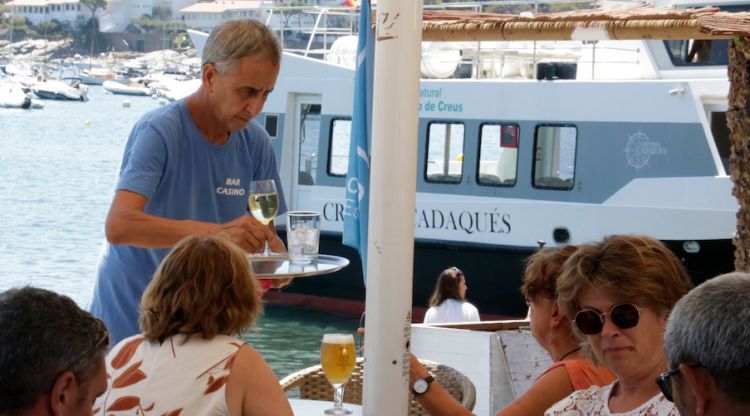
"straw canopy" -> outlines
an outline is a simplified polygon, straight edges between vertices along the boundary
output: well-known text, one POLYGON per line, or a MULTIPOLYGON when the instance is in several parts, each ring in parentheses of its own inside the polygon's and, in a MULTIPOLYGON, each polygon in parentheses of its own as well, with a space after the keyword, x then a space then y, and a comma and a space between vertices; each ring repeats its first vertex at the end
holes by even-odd
POLYGON ((652 39, 706 39, 729 38, 735 35, 750 36, 750 13, 734 13, 724 12, 715 7, 706 7, 698 9, 664 9, 646 5, 612 7, 605 9, 584 9, 567 12, 539 14, 535 16, 454 11, 425 11, 423 15, 423 41, 479 41, 502 40, 561 40, 652 39))

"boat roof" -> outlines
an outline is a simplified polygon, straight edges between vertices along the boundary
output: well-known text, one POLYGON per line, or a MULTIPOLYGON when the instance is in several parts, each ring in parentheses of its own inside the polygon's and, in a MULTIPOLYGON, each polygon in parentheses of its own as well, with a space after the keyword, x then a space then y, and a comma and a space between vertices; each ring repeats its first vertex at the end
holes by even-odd
POLYGON ((716 7, 706 7, 695 9, 660 8, 650 5, 616 5, 610 8, 586 9, 555 13, 542 13, 535 15, 523 15, 461 11, 423 11, 423 41, 474 41, 497 40, 578 40, 637 39, 716 39, 750 35, 750 12, 725 12, 716 7))

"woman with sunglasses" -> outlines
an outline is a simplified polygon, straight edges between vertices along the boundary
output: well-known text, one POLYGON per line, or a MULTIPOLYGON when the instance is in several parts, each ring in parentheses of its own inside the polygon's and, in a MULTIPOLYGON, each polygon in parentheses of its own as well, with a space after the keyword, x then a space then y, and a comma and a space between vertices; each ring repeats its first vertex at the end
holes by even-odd
MULTIPOLYGON (((537 341, 550 355, 555 362, 540 376, 528 390, 498 412, 496 416, 541 416, 548 407, 579 389, 585 389, 593 385, 606 385, 615 378, 607 369, 597 367, 582 353, 581 348, 573 334, 570 321, 559 311, 556 302, 556 283, 564 262, 576 251, 576 246, 568 246, 561 249, 542 249, 530 256, 526 264, 521 291, 529 306, 529 315, 532 334, 537 341)), ((438 383, 432 382, 426 391, 416 396, 418 401, 432 416, 447 415, 467 415, 471 413, 453 399, 438 383)), ((410 378, 413 384, 416 380, 425 379, 429 374, 414 356, 410 358, 410 378)))
POLYGON ((430 299, 430 307, 425 315, 424 324, 454 322, 478 322, 480 319, 477 308, 466 300, 465 296, 468 288, 466 284, 464 273, 456 267, 451 267, 441 272, 439 276, 433 293, 430 299))
POLYGON ((612 414, 632 416, 649 415, 679 415, 674 405, 663 396, 654 380, 668 367, 662 338, 669 313, 675 304, 692 286, 683 266, 673 253, 660 242, 649 237, 633 235, 617 235, 608 237, 598 244, 582 246, 565 264, 557 284, 558 304, 562 312, 573 321, 575 328, 585 337, 585 345, 591 349, 597 360, 611 370, 618 379, 605 387, 592 387, 587 390, 577 391, 548 409, 545 415, 607 415, 612 414))

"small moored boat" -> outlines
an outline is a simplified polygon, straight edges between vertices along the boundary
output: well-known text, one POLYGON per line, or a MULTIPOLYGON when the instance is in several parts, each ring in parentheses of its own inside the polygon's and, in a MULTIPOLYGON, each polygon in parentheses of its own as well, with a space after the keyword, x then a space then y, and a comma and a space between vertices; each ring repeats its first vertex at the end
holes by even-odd
POLYGON ((85 86, 80 84, 80 80, 71 80, 71 83, 61 80, 48 80, 37 83, 32 86, 32 91, 38 98, 49 99, 79 101, 86 101, 88 98, 87 94, 89 90, 85 86))
POLYGON ((152 94, 152 89, 147 87, 138 85, 122 84, 118 82, 112 81, 105 81, 101 84, 103 88, 113 94, 133 95, 138 96, 147 96, 152 94))

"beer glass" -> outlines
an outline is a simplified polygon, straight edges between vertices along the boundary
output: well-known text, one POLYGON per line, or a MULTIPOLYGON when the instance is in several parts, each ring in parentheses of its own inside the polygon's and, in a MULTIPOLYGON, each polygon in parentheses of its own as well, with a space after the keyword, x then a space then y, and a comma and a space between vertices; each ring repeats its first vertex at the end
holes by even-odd
POLYGON ((344 391, 344 385, 349 378, 354 368, 356 360, 356 351, 354 345, 354 340, 352 334, 324 334, 321 346, 320 356, 322 368, 326 377, 333 387, 334 391, 334 407, 326 410, 324 413, 328 415, 348 415, 352 413, 350 409, 346 409, 342 406, 344 391))

